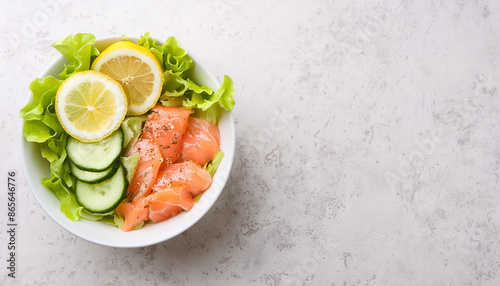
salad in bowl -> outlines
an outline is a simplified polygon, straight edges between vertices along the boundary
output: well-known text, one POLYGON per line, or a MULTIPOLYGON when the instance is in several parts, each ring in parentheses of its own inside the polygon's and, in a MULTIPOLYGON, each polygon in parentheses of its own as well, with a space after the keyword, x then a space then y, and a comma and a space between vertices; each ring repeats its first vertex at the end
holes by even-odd
POLYGON ((222 190, 229 173, 234 152, 234 125, 231 113, 235 103, 233 81, 226 75, 222 84, 218 83, 196 59, 179 46, 179 42, 172 36, 162 43, 146 34, 139 38, 113 37, 97 40, 92 34, 75 34, 55 42, 52 46, 62 54, 42 75, 30 84, 32 95, 19 113, 23 120, 22 160, 28 182, 35 196, 47 213, 67 230, 87 240, 105 245, 123 247, 143 246, 163 241, 180 233, 191 226, 204 215, 213 204, 222 190))

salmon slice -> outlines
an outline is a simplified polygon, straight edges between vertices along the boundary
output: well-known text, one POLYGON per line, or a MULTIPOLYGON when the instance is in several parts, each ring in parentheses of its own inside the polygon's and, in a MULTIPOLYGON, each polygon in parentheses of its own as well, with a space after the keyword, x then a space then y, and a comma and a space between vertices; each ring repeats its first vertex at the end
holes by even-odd
POLYGON ((210 174, 193 162, 189 161, 172 164, 162 165, 158 174, 157 179, 153 187, 153 191, 160 191, 174 184, 180 184, 184 185, 185 190, 191 194, 191 196, 195 197, 207 190, 212 185, 212 178, 210 174))
POLYGON ((145 197, 135 201, 131 203, 130 202, 120 203, 116 209, 115 209, 120 215, 124 217, 124 223, 121 228, 124 231, 129 231, 133 229, 137 225, 144 221, 149 220, 149 197, 145 197))
POLYGON ((154 222, 159 222, 170 218, 176 215, 183 210, 189 211, 195 203, 194 199, 188 191, 186 191, 184 184, 174 184, 152 195, 153 197, 149 206, 149 218, 154 222))
POLYGON ((165 162, 170 163, 176 162, 180 158, 181 154, 183 138, 186 131, 189 115, 192 112, 181 107, 165 107, 158 105, 152 109, 152 113, 148 115, 148 118, 143 129, 142 138, 153 140, 158 146, 165 162))
POLYGON ((191 194, 186 189, 184 185, 179 183, 174 183, 168 187, 156 192, 152 200, 154 204, 154 202, 161 202, 179 206, 183 209, 189 211, 193 206, 195 202, 191 194))
POLYGON ((172 217, 176 216, 178 214, 182 211, 181 207, 165 203, 163 203, 155 201, 152 204, 153 209, 150 209, 150 220, 153 222, 160 222, 171 218, 172 217))
POLYGON ((134 201, 140 198, 147 196, 151 191, 163 159, 158 147, 151 139, 139 139, 129 152, 129 156, 135 153, 138 153, 140 157, 136 170, 130 184, 129 185, 127 193, 130 201, 134 201))
POLYGON ((220 135, 218 126, 202 118, 198 118, 190 117, 189 120, 182 147, 182 155, 188 160, 195 161, 198 165, 203 166, 214 158, 220 147, 220 135))

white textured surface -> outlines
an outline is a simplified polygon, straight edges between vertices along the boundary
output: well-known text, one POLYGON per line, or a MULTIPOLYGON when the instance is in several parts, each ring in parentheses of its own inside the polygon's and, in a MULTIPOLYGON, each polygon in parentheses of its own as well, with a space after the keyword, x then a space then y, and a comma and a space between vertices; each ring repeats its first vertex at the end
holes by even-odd
MULTIPOLYGON (((0 233, 0 284, 45 285, 102 285, 248 285, 500 285, 500 110, 500 1, 356 1, 266 1, 212 0, 188 4, 183 1, 152 1, 142 5, 131 1, 44 1, 3 1, 0 5, 0 83, 2 103, 0 116, 2 155, 0 176, 5 187, 7 170, 17 170, 19 180, 24 181, 18 157, 19 109, 23 106, 29 84, 58 53, 49 46, 54 41, 74 32, 92 32, 98 37, 114 34, 139 35, 147 31, 160 38, 176 35, 187 50, 200 57, 220 78, 228 73, 235 81, 237 148, 231 178, 214 208, 190 230, 167 242, 142 249, 112 249, 91 244, 66 232, 47 217, 23 182, 19 182, 18 278, 14 281, 5 277, 6 231, 0 233)), ((0 196, 0 226, 6 227, 6 200, 4 195, 0 196)))

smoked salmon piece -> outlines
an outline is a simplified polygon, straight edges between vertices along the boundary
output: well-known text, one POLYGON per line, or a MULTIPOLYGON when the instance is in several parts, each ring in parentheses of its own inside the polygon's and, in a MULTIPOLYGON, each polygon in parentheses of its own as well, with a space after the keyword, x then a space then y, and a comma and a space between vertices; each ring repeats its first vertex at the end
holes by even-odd
POLYGON ((152 203, 152 209, 150 209, 151 215, 150 213, 150 218, 152 222, 160 222, 168 219, 175 216, 181 212, 182 208, 178 206, 173 205, 166 203, 158 202, 156 201, 152 203))
POLYGON ((212 185, 212 178, 210 174, 193 162, 189 161, 171 164, 163 164, 158 173, 157 179, 153 187, 153 191, 157 192, 167 188, 174 184, 182 184, 187 192, 192 196, 195 197, 207 190, 212 185))
POLYGON ((165 107, 158 105, 152 109, 152 113, 149 114, 143 130, 142 138, 146 139, 150 139, 158 145, 163 158, 166 163, 174 163, 181 157, 181 153, 184 135, 188 124, 188 117, 192 111, 179 107, 165 107))
POLYGON ((182 184, 172 184, 172 185, 158 192, 154 193, 149 206, 149 216, 150 220, 154 222, 158 222, 163 221, 172 217, 176 215, 183 210, 189 211, 193 206, 195 202, 193 198, 189 192, 185 190, 185 186, 182 184))
POLYGON ((131 149, 128 155, 129 156, 135 153, 138 153, 140 157, 136 170, 130 184, 129 185, 127 193, 130 201, 134 201, 140 198, 147 196, 151 191, 163 159, 160 151, 157 145, 151 139, 139 139, 131 149))
POLYGON ((188 117, 192 112, 181 107, 164 107, 158 104, 152 110, 147 119, 143 128, 143 133, 127 155, 128 156, 137 153, 140 157, 137 167, 128 189, 128 202, 120 203, 115 210, 124 217, 123 231, 129 231, 141 223, 147 221, 158 222, 166 220, 182 212, 191 210, 195 203, 194 198, 206 191, 212 185, 212 178, 209 172, 201 167, 212 160, 220 149, 220 140, 219 127, 203 119, 188 117))
POLYGON ((184 137, 181 154, 188 160, 193 161, 200 166, 204 166, 205 164, 213 159, 220 148, 220 135, 218 126, 206 120, 201 118, 189 117, 187 129, 184 137))
POLYGON ((133 227, 144 221, 161 222, 179 214, 183 210, 189 211, 193 206, 195 202, 191 194, 186 190, 184 185, 180 184, 174 184, 159 192, 155 192, 145 197, 139 199, 133 202, 125 202, 120 204, 116 209, 117 212, 125 218, 124 223, 121 228, 124 231, 129 231, 133 229, 133 227))
POLYGON ((130 231, 133 227, 137 225, 143 221, 149 220, 149 197, 145 197, 135 201, 131 203, 130 202, 120 203, 116 209, 115 209, 120 215, 124 217, 124 223, 121 228, 124 231, 130 231))

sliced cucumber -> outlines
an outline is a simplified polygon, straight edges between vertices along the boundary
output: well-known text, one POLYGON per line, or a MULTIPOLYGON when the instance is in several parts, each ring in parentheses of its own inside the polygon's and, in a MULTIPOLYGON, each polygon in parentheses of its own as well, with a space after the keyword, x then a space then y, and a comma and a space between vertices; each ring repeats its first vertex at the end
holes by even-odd
POLYGON ((120 163, 119 168, 111 178, 96 184, 85 183, 77 180, 75 185, 77 201, 87 210, 94 213, 102 213, 110 211, 116 208, 121 201, 125 198, 128 185, 124 168, 120 163))
POLYGON ((123 146, 122 147, 124 136, 121 127, 108 137, 100 141, 92 143, 84 143, 72 137, 68 137, 66 148, 67 154, 70 161, 81 170, 97 172, 104 171, 112 166, 113 163, 121 153, 123 146))
POLYGON ((114 164, 110 167, 104 171, 98 172, 94 172, 82 170, 80 169, 72 163, 70 161, 70 166, 72 174, 80 181, 87 183, 91 183, 93 184, 101 182, 110 178, 116 172, 120 165, 120 161, 119 160, 115 160, 114 164))

